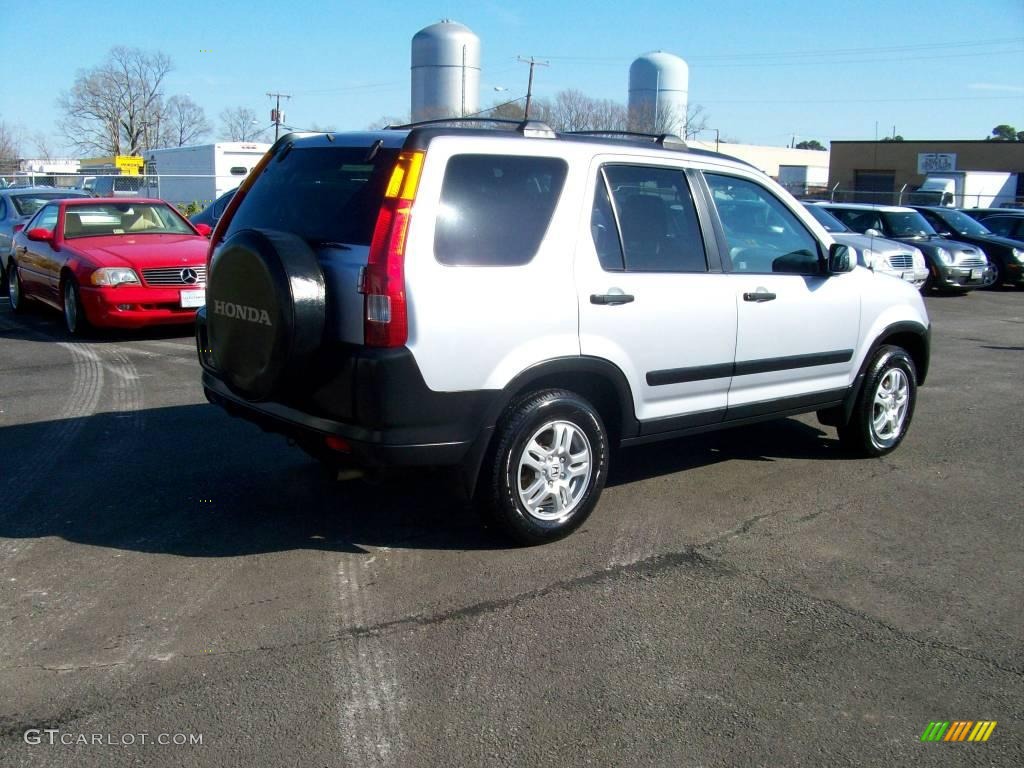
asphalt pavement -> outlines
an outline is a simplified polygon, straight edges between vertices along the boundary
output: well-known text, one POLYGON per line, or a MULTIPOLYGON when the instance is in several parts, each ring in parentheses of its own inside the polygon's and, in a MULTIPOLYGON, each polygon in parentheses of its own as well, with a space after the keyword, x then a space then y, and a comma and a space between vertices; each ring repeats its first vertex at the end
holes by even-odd
POLYGON ((57 314, 40 310, 17 318, 0 305, 0 766, 781 766, 1024 765, 1024 536, 1022 489, 1024 291, 985 292, 926 300, 933 322, 933 363, 908 438, 898 451, 880 460, 848 460, 839 449, 834 430, 802 417, 638 448, 614 456, 609 486, 592 518, 569 539, 539 548, 512 548, 482 527, 440 474, 423 473, 381 483, 339 482, 286 442, 205 403, 189 329, 108 334, 81 343, 65 336, 57 314), (919 737, 931 721, 998 721, 987 743, 923 743, 919 737))

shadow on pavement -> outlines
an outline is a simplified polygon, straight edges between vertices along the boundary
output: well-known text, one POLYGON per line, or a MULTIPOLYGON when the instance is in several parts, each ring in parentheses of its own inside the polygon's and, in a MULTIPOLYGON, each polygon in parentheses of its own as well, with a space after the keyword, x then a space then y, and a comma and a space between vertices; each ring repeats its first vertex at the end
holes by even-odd
MULTIPOLYGON (((319 549, 362 552, 362 545, 432 549, 491 549, 508 547, 508 543, 485 528, 455 487, 452 474, 438 470, 412 473, 374 485, 360 480, 340 482, 280 436, 265 434, 247 422, 231 418, 206 403, 0 427, 0 455, 4 456, 0 536, 13 539, 55 536, 83 544, 144 552, 204 557, 225 557, 299 549, 319 549)), ((733 459, 767 461, 777 458, 829 458, 840 455, 836 441, 823 439, 823 432, 792 419, 621 451, 614 458, 610 484, 617 485, 733 459)))
POLYGON ((193 322, 136 329, 91 329, 81 337, 73 337, 66 331, 61 313, 51 307, 28 301, 24 313, 16 315, 10 310, 9 300, 4 296, 0 301, 0 338, 33 341, 104 343, 138 340, 191 338, 194 334, 193 322))

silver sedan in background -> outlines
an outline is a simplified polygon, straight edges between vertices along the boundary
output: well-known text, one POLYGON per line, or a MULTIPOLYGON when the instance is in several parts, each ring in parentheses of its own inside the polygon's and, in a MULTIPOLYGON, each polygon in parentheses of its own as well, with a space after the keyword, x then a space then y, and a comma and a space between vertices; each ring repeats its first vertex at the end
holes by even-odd
POLYGON ((89 197, 87 193, 73 190, 53 187, 12 187, 0 189, 0 265, 1 283, 6 281, 7 266, 11 249, 12 239, 15 229, 25 225, 38 209, 51 200, 75 197, 89 197))
POLYGON ((923 252, 914 246, 897 241, 856 233, 828 211, 816 205, 805 204, 803 205, 837 242, 852 247, 858 255, 858 264, 878 272, 902 279, 920 289, 928 279, 928 268, 923 252))

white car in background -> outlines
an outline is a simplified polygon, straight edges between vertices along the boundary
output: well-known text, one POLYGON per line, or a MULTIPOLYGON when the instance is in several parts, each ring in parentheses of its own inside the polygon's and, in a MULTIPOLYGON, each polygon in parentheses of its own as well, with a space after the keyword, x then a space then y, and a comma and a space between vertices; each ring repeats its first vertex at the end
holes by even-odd
POLYGON ((858 264, 868 267, 878 273, 887 274, 910 283, 917 288, 923 286, 928 277, 928 268, 923 252, 918 248, 898 241, 856 233, 828 211, 819 206, 805 203, 805 207, 836 241, 849 246, 855 250, 858 256, 858 264))

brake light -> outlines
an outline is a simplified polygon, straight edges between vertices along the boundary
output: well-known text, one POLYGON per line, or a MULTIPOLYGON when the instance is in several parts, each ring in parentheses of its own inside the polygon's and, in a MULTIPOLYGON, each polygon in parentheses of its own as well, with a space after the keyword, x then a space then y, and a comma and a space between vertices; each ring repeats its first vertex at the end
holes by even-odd
POLYGON ((378 347, 401 347, 408 341, 408 322, 404 275, 404 261, 406 240, 412 209, 425 155, 423 151, 401 152, 392 172, 375 226, 362 287, 365 297, 364 341, 366 345, 378 347))

